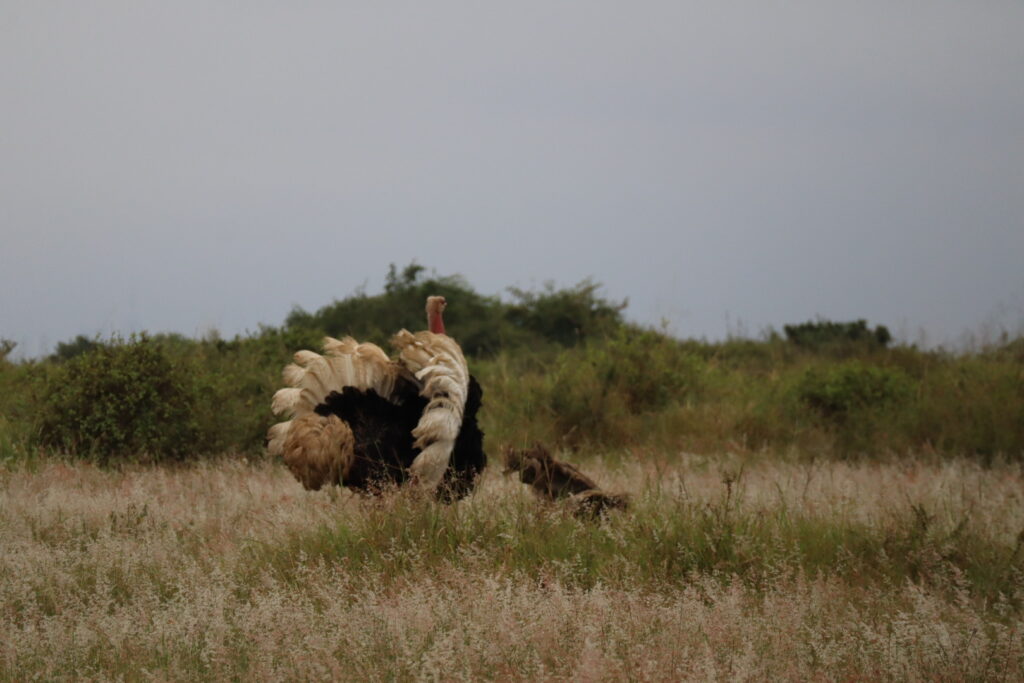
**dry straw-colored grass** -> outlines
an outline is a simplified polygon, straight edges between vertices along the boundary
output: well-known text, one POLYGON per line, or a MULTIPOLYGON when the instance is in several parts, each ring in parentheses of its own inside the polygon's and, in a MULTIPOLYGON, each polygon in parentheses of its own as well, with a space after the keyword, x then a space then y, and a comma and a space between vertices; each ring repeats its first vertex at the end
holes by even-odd
POLYGON ((591 461, 584 468, 609 489, 630 492, 633 509, 590 523, 533 500, 521 485, 491 470, 480 492, 450 509, 396 494, 375 502, 333 492, 305 492, 281 466, 224 461, 185 468, 106 470, 57 462, 0 472, 0 676, 4 679, 202 679, 299 680, 321 679, 828 680, 1018 680, 1024 677, 1020 534, 1024 528, 1024 478, 1017 465, 982 469, 967 462, 886 464, 752 462, 685 457, 613 466, 591 461), (965 556, 976 549, 988 558, 981 564, 965 556))

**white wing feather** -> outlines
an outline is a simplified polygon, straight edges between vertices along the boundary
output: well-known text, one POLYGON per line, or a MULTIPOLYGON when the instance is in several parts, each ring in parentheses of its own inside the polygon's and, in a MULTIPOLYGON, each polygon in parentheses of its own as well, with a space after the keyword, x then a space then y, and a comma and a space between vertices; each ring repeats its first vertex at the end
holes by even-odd
POLYGON ((392 340, 392 344, 399 352, 399 361, 421 384, 420 394, 429 401, 413 433, 415 439, 414 446, 422 450, 409 468, 414 478, 422 487, 432 490, 441 482, 461 427, 468 388, 468 369, 460 346, 448 336, 426 332, 411 333, 403 329, 392 340))
POLYGON ((289 436, 298 439, 302 435, 291 432, 293 423, 307 426, 307 421, 294 421, 313 412, 318 404, 322 403, 331 392, 340 391, 349 386, 363 390, 372 389, 385 399, 390 399, 397 379, 403 371, 399 365, 391 361, 380 347, 370 343, 358 344, 354 339, 347 337, 341 340, 328 337, 323 340, 324 355, 307 350, 300 350, 294 354, 294 362, 285 367, 282 374, 286 387, 277 391, 273 397, 272 410, 275 414, 287 416, 293 419, 273 426, 267 434, 268 454, 282 455, 289 436))

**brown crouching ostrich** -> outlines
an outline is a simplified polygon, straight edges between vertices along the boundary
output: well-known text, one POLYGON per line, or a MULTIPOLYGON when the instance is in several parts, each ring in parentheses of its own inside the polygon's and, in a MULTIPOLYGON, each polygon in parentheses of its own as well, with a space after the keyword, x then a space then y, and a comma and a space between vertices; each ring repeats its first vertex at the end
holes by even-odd
POLYGON ((482 433, 476 421, 482 398, 480 384, 470 375, 460 346, 444 332, 443 312, 447 304, 443 296, 427 298, 428 331, 411 333, 403 329, 390 340, 398 356, 393 360, 375 343, 359 343, 351 338, 325 338, 323 355, 303 350, 294 355, 295 362, 283 370, 286 387, 274 394, 272 410, 292 418, 270 428, 267 439, 269 454, 282 456, 286 465, 305 488, 316 490, 325 485, 341 485, 365 492, 375 492, 388 485, 410 481, 448 502, 464 497, 474 488, 479 474, 486 465, 482 433))
POLYGON ((530 486, 538 496, 549 501, 568 500, 577 516, 594 517, 612 509, 625 510, 629 504, 629 497, 623 494, 611 494, 600 489, 596 482, 570 463, 558 460, 540 443, 527 450, 508 449, 505 454, 506 473, 518 472, 520 481, 530 486))

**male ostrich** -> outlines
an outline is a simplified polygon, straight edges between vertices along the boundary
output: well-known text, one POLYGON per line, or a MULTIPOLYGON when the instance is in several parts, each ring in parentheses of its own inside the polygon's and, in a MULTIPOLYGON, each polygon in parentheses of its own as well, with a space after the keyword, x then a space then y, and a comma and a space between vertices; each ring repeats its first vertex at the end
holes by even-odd
POLYGON ((460 346, 446 334, 442 315, 446 305, 444 297, 432 296, 427 298, 428 331, 413 333, 401 329, 390 341, 399 356, 392 361, 379 346, 350 339, 324 338, 324 355, 305 350, 295 353, 295 363, 287 366, 282 374, 288 386, 275 393, 272 405, 273 413, 291 416, 290 420, 272 426, 268 433, 268 454, 282 456, 286 465, 305 488, 315 490, 326 484, 343 485, 369 493, 409 479, 448 503, 469 494, 487 460, 482 448, 483 434, 476 421, 483 391, 468 371, 460 346))

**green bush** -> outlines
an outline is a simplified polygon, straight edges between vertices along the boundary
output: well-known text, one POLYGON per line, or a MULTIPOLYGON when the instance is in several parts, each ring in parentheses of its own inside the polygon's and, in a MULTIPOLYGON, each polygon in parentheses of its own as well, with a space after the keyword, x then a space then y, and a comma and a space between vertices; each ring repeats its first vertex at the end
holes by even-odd
POLYGON ((559 290, 549 281, 541 292, 532 292, 514 288, 508 288, 516 301, 507 310, 505 318, 515 326, 546 340, 562 346, 572 346, 584 341, 597 339, 614 334, 623 328, 622 313, 628 302, 615 303, 597 296, 596 292, 600 285, 589 280, 585 280, 573 287, 559 290))
POLYGON ((848 353, 887 347, 893 337, 885 326, 876 326, 874 330, 869 329, 865 320, 861 319, 853 322, 836 322, 825 320, 812 321, 795 325, 785 325, 784 330, 787 340, 798 347, 818 351, 828 350, 833 352, 848 353))
POLYGON ((421 330, 426 326, 424 304, 428 295, 443 295, 453 304, 445 314, 446 330, 457 339, 468 357, 493 356, 501 350, 550 345, 565 347, 614 333, 623 323, 621 313, 626 304, 607 301, 596 294, 599 285, 587 280, 567 289, 558 289, 550 282, 538 293, 510 287, 514 302, 508 305, 498 298, 479 294, 460 276, 427 276, 424 266, 413 263, 399 271, 392 263, 382 293, 373 296, 360 291, 342 300, 337 300, 313 313, 297 308, 287 317, 285 330, 317 330, 332 336, 350 335, 362 341, 370 341, 383 345, 400 329, 421 330))
POLYGON ((967 356, 947 362, 929 372, 921 384, 921 395, 907 421, 906 434, 911 443, 950 454, 980 456, 987 461, 998 455, 1024 461, 1024 363, 1017 361, 1008 362, 997 357, 967 356))
POLYGON ((0 462, 25 460, 32 450, 30 445, 34 410, 33 380, 38 371, 38 365, 30 363, 11 363, 7 358, 17 344, 12 341, 0 338, 0 462))
POLYGON ((914 380, 898 367, 880 367, 853 360, 820 369, 815 367, 807 370, 795 385, 798 401, 816 416, 826 435, 830 435, 831 445, 839 454, 848 455, 874 453, 897 450, 902 451, 911 446, 906 439, 906 416, 913 411, 910 404, 914 396, 914 380))
POLYGON ((67 342, 59 342, 56 347, 55 352, 50 357, 51 360, 58 361, 65 361, 90 351, 101 345, 97 339, 88 337, 79 333, 74 340, 67 342))
POLYGON ((78 455, 87 455, 101 462, 124 459, 180 460, 197 454, 195 407, 198 401, 193 368, 175 358, 158 344, 145 335, 125 341, 116 339, 73 357, 50 371, 46 378, 37 438, 43 445, 78 455))
POLYGON ((198 442, 204 452, 220 453, 231 452, 253 455, 262 453, 264 437, 269 426, 276 421, 270 410, 270 398, 281 385, 281 369, 295 351, 301 348, 319 348, 323 335, 311 335, 305 339, 295 331, 280 333, 266 330, 257 336, 226 341, 217 338, 193 344, 182 361, 190 364, 196 373, 194 385, 196 389, 195 419, 198 427, 198 442))
POLYGON ((700 392, 707 365, 699 357, 681 351, 677 341, 656 332, 622 328, 614 337, 561 352, 546 376, 547 380, 539 387, 542 394, 536 402, 543 406, 560 440, 567 445, 576 446, 584 444, 623 445, 637 438, 632 418, 663 410, 700 392))
POLYGON ((314 330, 334 337, 352 336, 361 341, 371 341, 387 348, 388 340, 402 328, 416 331, 426 328, 425 300, 430 295, 445 296, 453 304, 445 314, 447 332, 459 339, 465 353, 472 356, 492 354, 522 336, 518 331, 503 322, 504 307, 496 298, 479 295, 459 276, 424 277, 425 268, 414 263, 398 272, 393 264, 390 268, 383 293, 372 296, 360 291, 342 300, 337 300, 313 313, 297 308, 286 319, 285 330, 289 332, 314 330))
POLYGON ((856 360, 823 369, 813 368, 806 371, 797 388, 800 401, 828 420, 841 423, 855 413, 882 409, 909 398, 913 395, 912 381, 908 375, 898 368, 886 368, 869 365, 856 360))

